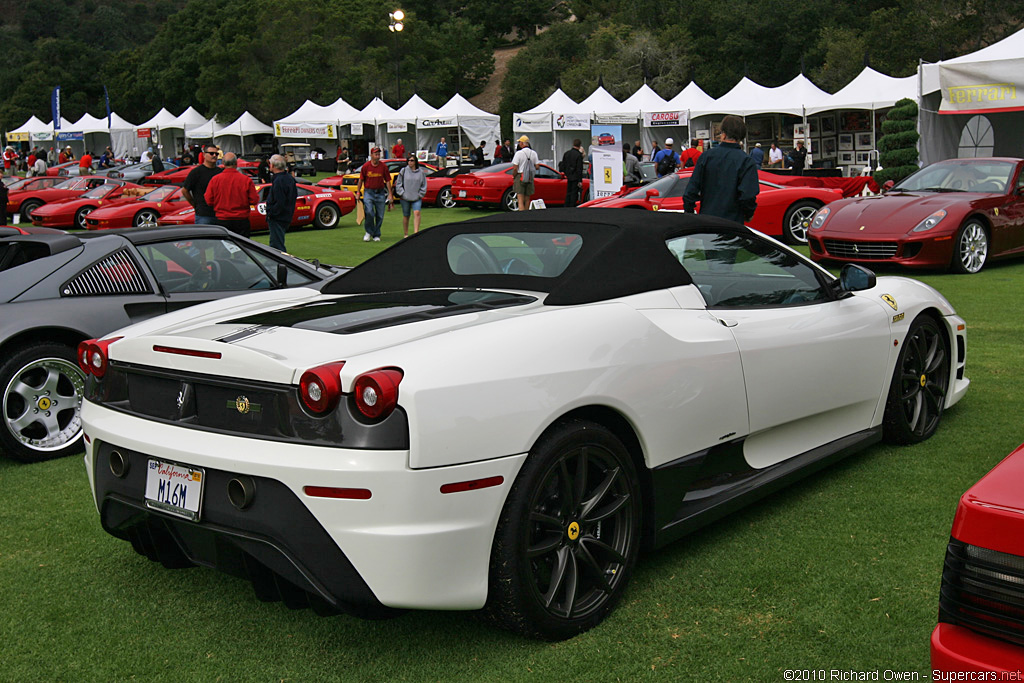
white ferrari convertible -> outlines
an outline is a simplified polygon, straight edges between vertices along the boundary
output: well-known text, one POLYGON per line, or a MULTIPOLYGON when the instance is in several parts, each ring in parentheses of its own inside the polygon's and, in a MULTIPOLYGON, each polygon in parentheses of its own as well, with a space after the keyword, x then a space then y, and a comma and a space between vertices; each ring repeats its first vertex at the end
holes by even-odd
POLYGON ((156 318, 81 345, 78 359, 88 378, 83 411, 87 469, 103 529, 168 567, 204 565, 249 578, 261 599, 376 618, 408 609, 483 610, 495 624, 547 640, 569 637, 599 623, 623 595, 641 547, 660 546, 879 439, 910 444, 932 436, 944 412, 967 392, 965 323, 937 291, 917 281, 847 266, 839 279, 781 244, 742 226, 715 218, 610 209, 553 209, 438 226, 400 243, 323 286, 245 295, 156 318))

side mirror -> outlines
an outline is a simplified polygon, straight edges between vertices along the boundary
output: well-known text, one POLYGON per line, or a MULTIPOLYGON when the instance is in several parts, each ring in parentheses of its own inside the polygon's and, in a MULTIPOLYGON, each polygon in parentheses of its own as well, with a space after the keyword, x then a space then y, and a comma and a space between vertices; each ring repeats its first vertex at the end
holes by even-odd
POLYGON ((286 265, 282 263, 278 263, 276 271, 276 276, 277 282, 280 287, 284 287, 287 286, 288 269, 286 265))
POLYGON ((840 284, 841 290, 849 292, 866 290, 875 287, 876 283, 876 276, 874 272, 857 264, 845 264, 841 270, 840 277, 840 284))
POLYGON ((649 200, 655 197, 660 197, 660 192, 656 189, 648 189, 645 194, 645 199, 649 200))
POLYGON ((884 183, 882 188, 882 192, 885 193, 891 190, 895 185, 894 180, 890 179, 884 183))

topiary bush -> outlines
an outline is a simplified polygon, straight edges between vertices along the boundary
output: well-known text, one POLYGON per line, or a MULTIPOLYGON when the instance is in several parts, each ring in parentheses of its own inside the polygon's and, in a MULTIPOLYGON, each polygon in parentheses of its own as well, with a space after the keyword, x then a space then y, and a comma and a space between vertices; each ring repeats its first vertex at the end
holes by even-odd
POLYGON ((913 100, 905 98, 896 102, 889 112, 886 120, 882 124, 882 136, 878 141, 877 146, 880 153, 879 162, 882 167, 873 174, 874 181, 880 186, 890 179, 897 183, 918 169, 918 152, 916 145, 920 137, 916 129, 918 106, 913 100))

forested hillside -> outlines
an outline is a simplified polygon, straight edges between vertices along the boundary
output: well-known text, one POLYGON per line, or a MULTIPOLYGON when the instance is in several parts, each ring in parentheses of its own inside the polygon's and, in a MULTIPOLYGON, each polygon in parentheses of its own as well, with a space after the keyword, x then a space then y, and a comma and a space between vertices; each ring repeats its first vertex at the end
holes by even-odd
POLYGON ((867 58, 875 69, 897 76, 912 74, 920 58, 929 61, 955 56, 999 40, 1024 25, 1024 0, 846 0, 833 2, 797 0, 734 0, 728 3, 654 0, 576 0, 553 4, 548 0, 413 0, 401 6, 408 16, 402 34, 388 31, 388 13, 398 4, 367 0, 39 0, 32 2, 6 0, 0 3, 0 129, 18 127, 31 114, 50 121, 49 94, 54 85, 63 85, 63 116, 73 121, 87 111, 100 117, 104 111, 103 85, 109 89, 112 108, 130 121, 141 122, 163 106, 177 114, 191 104, 204 113, 233 117, 247 109, 265 122, 293 111, 307 98, 326 105, 339 97, 360 108, 377 94, 396 107, 400 78, 402 101, 415 92, 437 107, 457 91, 468 97, 482 90, 492 72, 494 47, 525 41, 525 47, 512 61, 502 88, 501 114, 535 106, 559 84, 577 100, 592 92, 600 77, 613 96, 626 97, 645 81, 664 96, 672 96, 693 79, 712 96, 721 96, 744 75, 768 86, 780 85, 803 71, 821 87, 834 92, 859 72, 867 58))

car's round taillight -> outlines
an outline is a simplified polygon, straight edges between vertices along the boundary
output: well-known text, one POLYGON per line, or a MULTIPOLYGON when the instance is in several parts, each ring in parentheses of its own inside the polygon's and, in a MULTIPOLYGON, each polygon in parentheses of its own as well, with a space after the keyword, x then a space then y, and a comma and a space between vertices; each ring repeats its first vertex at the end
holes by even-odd
POLYGON ((91 370, 89 364, 89 346, 96 341, 94 340, 87 340, 80 343, 78 346, 77 354, 79 367, 86 375, 91 374, 91 370))
POLYGON ((110 339, 100 340, 93 339, 81 342, 78 348, 78 362, 81 369, 86 373, 101 379, 106 373, 109 363, 108 349, 109 345, 117 341, 123 337, 116 337, 110 339))
POLYGON ((300 398, 307 409, 315 415, 322 415, 327 413, 336 406, 341 394, 341 387, 340 372, 344 365, 343 361, 318 366, 305 371, 300 378, 299 392, 300 398))
POLYGON ((356 379, 353 391, 357 408, 365 416, 372 419, 381 419, 391 414, 397 405, 399 385, 404 375, 399 368, 383 368, 361 375, 356 379))

